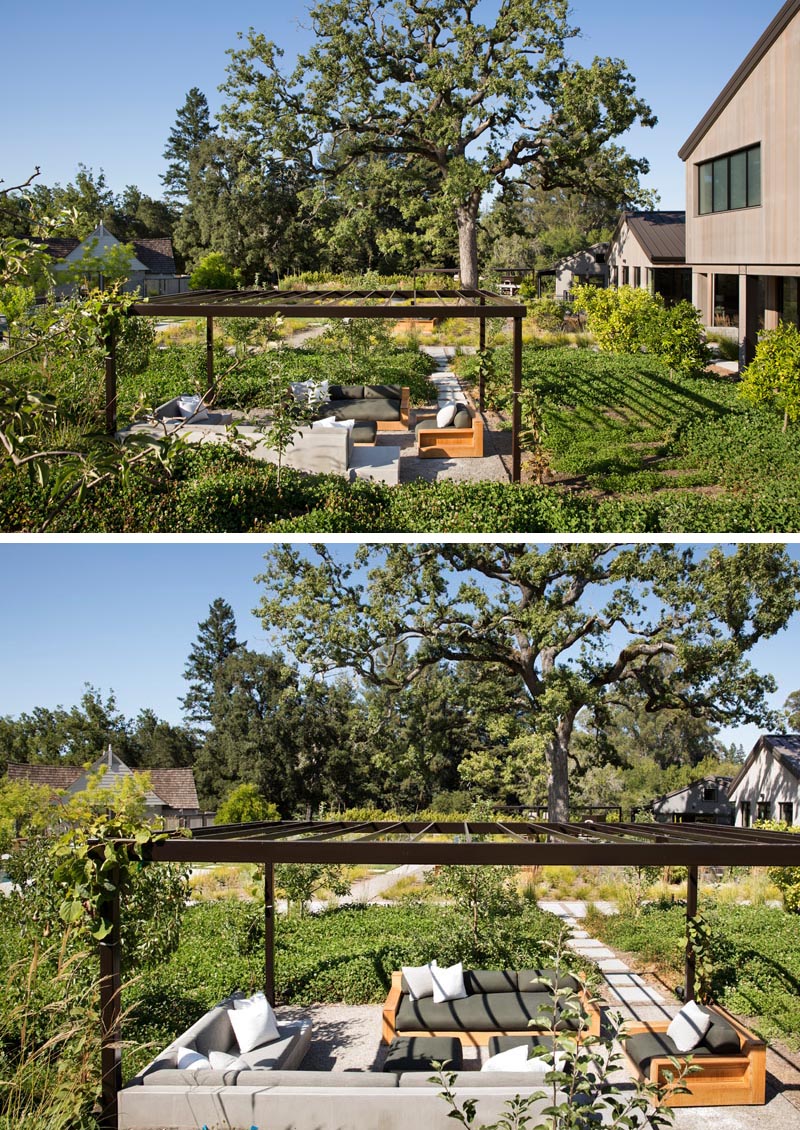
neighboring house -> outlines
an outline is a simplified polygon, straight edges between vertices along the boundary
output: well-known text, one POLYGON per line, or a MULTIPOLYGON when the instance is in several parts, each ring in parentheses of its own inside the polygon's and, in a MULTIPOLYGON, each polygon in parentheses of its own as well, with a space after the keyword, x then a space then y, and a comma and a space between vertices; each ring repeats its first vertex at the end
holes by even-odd
POLYGON ((760 328, 774 328, 781 319, 798 325, 798 281, 800 274, 800 165, 797 158, 800 141, 800 0, 788 0, 678 153, 686 167, 687 201, 687 261, 693 271, 693 299, 707 326, 726 325, 737 328, 742 364, 752 360, 760 328))
MULTIPOLYGON (((102 788, 112 788, 125 777, 146 771, 132 770, 114 754, 110 748, 87 769, 75 766, 56 766, 9 763, 7 769, 8 780, 23 780, 34 784, 46 786, 53 790, 55 800, 57 791, 65 794, 67 798, 85 789, 89 776, 105 768, 100 784, 102 788)), ((171 823, 186 820, 200 812, 192 768, 147 770, 152 788, 146 793, 146 810, 149 817, 162 817, 171 823)))
POLYGON ((759 739, 732 783, 729 792, 729 799, 735 810, 735 825, 748 828, 755 820, 779 820, 791 825, 800 825, 800 734, 787 735, 765 735, 759 739))
POLYGON ((728 797, 728 792, 732 778, 713 775, 694 782, 684 787, 671 792, 653 802, 652 811, 656 821, 678 823, 710 823, 728 825, 733 824, 733 810, 728 797))
POLYGON ((621 215, 609 246, 608 261, 610 285, 617 287, 626 286, 647 290, 662 297, 668 305, 684 300, 691 300, 691 272, 686 266, 686 213, 681 211, 636 212, 628 211, 621 215))
MULTIPOLYGON (((134 253, 124 291, 139 291, 144 297, 182 293, 188 290, 188 276, 177 276, 171 240, 167 237, 131 239, 134 253)), ((56 238, 43 241, 52 259, 57 293, 70 291, 75 284, 58 284, 58 273, 81 261, 87 254, 99 260, 108 250, 122 243, 107 230, 102 222, 82 242, 75 238, 56 238)))
POLYGON ((557 300, 569 301, 573 285, 591 284, 604 288, 608 285, 608 272, 607 257, 609 244, 601 243, 575 253, 562 259, 551 269, 537 272, 537 294, 542 297, 541 279, 547 277, 555 277, 555 296, 557 300))

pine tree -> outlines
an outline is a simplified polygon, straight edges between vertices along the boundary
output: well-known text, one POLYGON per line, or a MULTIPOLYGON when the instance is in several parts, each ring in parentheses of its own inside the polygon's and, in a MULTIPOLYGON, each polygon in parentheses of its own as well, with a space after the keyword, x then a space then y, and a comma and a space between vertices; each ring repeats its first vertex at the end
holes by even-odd
POLYGON ((209 119, 209 109, 206 97, 199 88, 193 87, 188 93, 184 104, 177 112, 176 124, 170 132, 163 156, 169 163, 166 171, 161 180, 165 188, 165 196, 172 200, 184 200, 187 196, 187 186, 191 159, 201 142, 214 132, 209 119))
POLYGON ((189 684, 189 692, 180 700, 189 723, 200 726, 211 721, 211 709, 216 675, 219 667, 229 656, 245 647, 245 642, 236 640, 236 624, 232 607, 222 598, 218 597, 211 604, 208 618, 200 623, 196 642, 192 646, 183 676, 189 684))

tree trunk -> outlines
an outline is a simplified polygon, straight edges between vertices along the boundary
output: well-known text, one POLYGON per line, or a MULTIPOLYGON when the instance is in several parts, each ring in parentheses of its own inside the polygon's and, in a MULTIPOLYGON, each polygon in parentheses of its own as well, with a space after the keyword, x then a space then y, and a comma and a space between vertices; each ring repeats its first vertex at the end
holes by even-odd
POLYGON ((547 756, 549 769, 548 778, 548 820, 553 821, 569 821, 569 795, 568 754, 574 718, 570 716, 561 720, 556 727, 547 747, 547 756))
POLYGON ((477 229, 478 209, 478 203, 471 201, 466 205, 460 206, 457 211, 457 219, 459 242, 459 269, 461 286, 465 288, 477 289, 479 284, 478 273, 477 229))

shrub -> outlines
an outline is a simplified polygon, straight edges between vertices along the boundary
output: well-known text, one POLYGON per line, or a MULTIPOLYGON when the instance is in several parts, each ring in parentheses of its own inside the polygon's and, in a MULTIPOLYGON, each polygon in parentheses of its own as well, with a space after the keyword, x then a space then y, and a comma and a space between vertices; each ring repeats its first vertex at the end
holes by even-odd
POLYGON ((194 290, 211 289, 235 289, 241 280, 240 272, 230 267, 222 254, 218 252, 210 252, 202 258, 190 276, 190 288, 194 290))
POLYGON ((779 327, 763 334, 757 346, 754 359, 744 372, 740 391, 743 399, 750 404, 773 404, 783 412, 783 432, 787 431, 789 422, 800 420, 800 332, 793 324, 781 323, 779 327))

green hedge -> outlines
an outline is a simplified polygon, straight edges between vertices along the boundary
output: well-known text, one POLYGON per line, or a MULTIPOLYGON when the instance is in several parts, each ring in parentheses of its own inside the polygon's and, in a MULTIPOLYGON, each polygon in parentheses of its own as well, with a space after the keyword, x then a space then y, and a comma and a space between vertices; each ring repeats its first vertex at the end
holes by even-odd
MULTIPOLYGON (((552 488, 491 483, 416 482, 395 489, 368 482, 348 483, 338 476, 308 476, 285 469, 281 494, 277 489, 275 468, 221 447, 188 449, 180 455, 172 478, 153 470, 132 472, 129 482, 104 486, 88 493, 84 501, 70 503, 48 526, 52 532, 153 532, 398 533, 677 532, 795 532, 800 530, 800 502, 780 478, 753 496, 708 497, 677 491, 640 500, 624 501, 566 494, 552 488)), ((48 495, 25 475, 6 466, 0 469, 0 529, 7 532, 39 530, 50 512, 48 495)))

